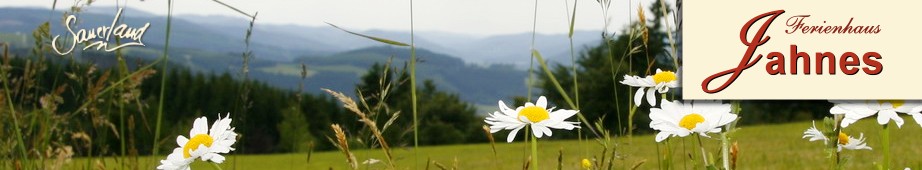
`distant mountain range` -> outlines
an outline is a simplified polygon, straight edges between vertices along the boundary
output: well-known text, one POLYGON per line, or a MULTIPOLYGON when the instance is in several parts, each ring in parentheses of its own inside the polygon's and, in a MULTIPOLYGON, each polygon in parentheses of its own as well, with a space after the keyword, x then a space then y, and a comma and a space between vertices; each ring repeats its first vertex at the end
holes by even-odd
MULTIPOLYGON (((328 26, 316 27, 292 25, 261 24, 257 18, 250 46, 256 58, 250 64, 252 77, 282 88, 295 89, 300 81, 300 63, 306 63, 311 73, 306 83, 306 89, 315 91, 321 87, 350 92, 361 75, 365 73, 371 64, 384 62, 392 56, 399 66, 407 60, 409 49, 385 47, 380 43, 346 33, 328 26)), ((417 54, 423 62, 419 66, 420 78, 433 80, 441 89, 459 93, 462 99, 484 105, 494 105, 496 100, 525 94, 525 71, 521 68, 528 67, 532 33, 526 33, 481 37, 453 33, 421 31, 416 33, 417 54)), ((217 73, 226 72, 239 72, 242 61, 240 56, 244 49, 244 34, 249 24, 248 20, 223 16, 176 16, 172 22, 171 49, 172 61, 197 71, 217 73)), ((60 23, 63 12, 34 8, 0 8, 0 41, 10 42, 15 46, 31 46, 31 33, 40 23, 51 21, 53 35, 67 35, 60 23)), ((148 48, 127 48, 128 54, 146 58, 157 58, 164 43, 166 21, 164 17, 132 9, 124 9, 122 21, 130 25, 139 25, 150 22, 151 27, 142 39, 148 48)), ((569 40, 566 34, 536 34, 535 46, 551 61, 569 61, 569 40)), ((78 26, 83 27, 95 27, 111 24, 115 13, 114 7, 100 8, 96 7, 78 15, 78 26)), ((599 31, 577 31, 574 35, 574 47, 580 51, 582 47, 600 43, 599 31)), ((409 33, 401 31, 368 30, 360 33, 409 43, 409 33)))
MULTIPOLYGON (((257 17, 252 40, 252 49, 259 58, 268 60, 285 61, 301 57, 320 57, 341 52, 380 45, 380 43, 352 35, 328 26, 313 27, 309 26, 268 24, 260 23, 257 17)), ((422 31, 417 33, 416 42, 417 47, 441 53, 451 54, 462 59, 466 62, 486 65, 499 63, 516 65, 520 68, 529 65, 526 61, 530 55, 532 33, 523 33, 491 36, 487 37, 444 32, 422 31)), ((249 21, 244 19, 225 16, 209 16, 184 15, 174 17, 171 44, 178 46, 192 46, 217 52, 241 52, 243 48, 243 40, 249 21)), ((0 32, 13 33, 17 32, 28 33, 35 28, 35 24, 51 20, 60 22, 61 12, 51 12, 47 9, 31 8, 0 8, 0 32)), ((124 21, 130 25, 150 22, 152 27, 143 40, 149 45, 163 45, 166 21, 163 16, 148 13, 126 7, 123 13, 124 21)), ((535 45, 550 61, 569 61, 569 40, 566 34, 535 34, 535 45)), ((79 14, 78 20, 81 26, 90 27, 110 24, 115 13, 115 7, 92 7, 79 14)), ((600 31, 574 31, 574 47, 578 50, 585 46, 600 43, 600 31)), ((366 34, 403 42, 409 42, 409 32, 402 31, 372 30, 363 31, 353 30, 366 34)), ((61 31, 61 24, 55 23, 52 30, 61 31)), ((348 29, 349 25, 339 25, 348 29)))

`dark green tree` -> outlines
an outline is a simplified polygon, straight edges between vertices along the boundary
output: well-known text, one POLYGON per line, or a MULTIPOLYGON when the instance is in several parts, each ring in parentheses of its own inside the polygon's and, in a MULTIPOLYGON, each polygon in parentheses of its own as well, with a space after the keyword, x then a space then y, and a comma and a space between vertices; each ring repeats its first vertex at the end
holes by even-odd
POLYGON ((307 120, 305 115, 297 105, 294 104, 281 112, 282 121, 277 124, 280 140, 279 143, 279 150, 283 151, 298 152, 306 152, 311 149, 311 143, 314 142, 314 135, 309 132, 309 123, 307 120))
MULTIPOLYGON (((658 1, 649 7, 656 15, 645 24, 638 22, 633 23, 619 35, 601 41, 598 46, 590 47, 577 56, 575 65, 578 78, 580 111, 590 122, 583 122, 586 124, 601 120, 605 127, 618 134, 627 132, 628 115, 633 94, 637 89, 619 83, 625 75, 648 75, 654 73, 657 68, 671 71, 675 70, 666 48, 668 44, 666 34, 662 25, 658 1), (641 35, 644 27, 648 30, 649 42, 644 42, 641 35)), ((538 86, 542 89, 542 95, 546 95, 552 103, 561 108, 568 108, 560 93, 543 71, 537 72, 539 82, 538 86)), ((552 67, 552 72, 570 97, 574 97, 573 66, 569 64, 557 64, 552 67)), ((634 130, 644 131, 649 120, 647 113, 649 109, 649 105, 642 105, 637 111, 634 117, 634 130)))
MULTIPOLYGON (((482 120, 475 116, 476 111, 473 105, 461 100, 458 95, 438 90, 432 81, 426 79, 421 86, 418 96, 419 101, 420 143, 428 145, 459 143, 483 141, 484 137, 479 131, 482 120)), ((377 121, 379 125, 385 124, 392 114, 399 111, 401 115, 397 117, 393 124, 384 133, 385 137, 392 145, 399 146, 411 143, 412 127, 412 116, 406 116, 412 105, 410 97, 408 74, 400 69, 375 63, 362 78, 362 82, 356 85, 356 89, 368 105, 367 111, 377 112, 377 121)))

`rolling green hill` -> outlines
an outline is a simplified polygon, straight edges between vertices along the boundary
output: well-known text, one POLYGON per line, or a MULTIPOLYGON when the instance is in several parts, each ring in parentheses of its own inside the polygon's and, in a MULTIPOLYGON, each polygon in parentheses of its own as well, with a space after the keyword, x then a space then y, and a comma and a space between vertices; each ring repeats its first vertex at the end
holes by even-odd
MULTIPOLYGON (((249 64, 251 72, 249 77, 279 88, 296 90, 301 80, 301 63, 306 65, 309 73, 305 83, 305 91, 318 94, 321 87, 353 94, 355 85, 374 63, 385 63, 392 59, 392 66, 402 70, 409 57, 409 49, 382 46, 365 48, 321 56, 307 55, 288 61, 261 60, 259 53, 249 64)), ((515 95, 525 94, 526 71, 517 69, 510 65, 495 64, 487 66, 466 63, 461 59, 445 54, 436 53, 425 49, 418 49, 417 54, 419 61, 417 73, 421 80, 432 80, 440 89, 459 94, 463 100, 477 104, 494 106, 497 100, 508 99, 515 95)), ((241 54, 232 52, 220 53, 191 47, 175 46, 170 49, 171 62, 176 66, 184 67, 197 72, 219 74, 227 72, 238 74, 243 64, 241 54)), ((9 42, 14 51, 27 51, 33 41, 30 34, 0 33, 0 42, 9 42)), ((154 46, 124 48, 125 55, 146 60, 153 60, 161 56, 160 48, 154 46)), ((74 54, 84 61, 103 62, 114 59, 114 57, 100 57, 98 52, 88 51, 74 54)))

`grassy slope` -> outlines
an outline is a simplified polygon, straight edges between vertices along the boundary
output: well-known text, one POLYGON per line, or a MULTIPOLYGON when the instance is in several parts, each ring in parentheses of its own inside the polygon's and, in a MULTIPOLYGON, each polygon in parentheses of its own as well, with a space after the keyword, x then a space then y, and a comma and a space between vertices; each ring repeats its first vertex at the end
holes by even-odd
MULTIPOLYGON (((736 139, 739 143, 740 151, 739 169, 826 169, 827 161, 823 153, 823 145, 817 142, 809 142, 801 138, 803 130, 811 126, 809 121, 785 124, 748 126, 740 130, 736 139)), ((519 169, 528 153, 525 143, 497 144, 498 155, 494 157, 488 144, 478 144, 424 147, 420 148, 420 170, 425 167, 424 162, 428 159, 449 167, 456 163, 460 169, 519 169)), ((335 151, 313 153, 310 163, 307 162, 307 154, 243 155, 228 157, 228 161, 223 165, 225 170, 235 166, 240 169, 349 169, 341 152, 335 151)), ((539 140, 539 156, 541 169, 555 169, 557 164, 557 151, 563 150, 564 169, 577 169, 579 160, 599 154, 602 149, 593 141, 557 140, 539 140)), ((908 167, 918 168, 922 165, 922 160, 918 159, 922 149, 922 128, 908 117, 904 118, 908 118, 902 129, 893 129, 892 138, 893 168, 908 167)), ((851 135, 865 134, 867 144, 875 150, 843 151, 844 155, 852 157, 846 169, 876 169, 874 163, 880 161, 881 147, 879 134, 881 127, 875 123, 873 119, 865 119, 845 130, 851 135)), ((632 144, 623 144, 618 152, 622 157, 615 162, 615 169, 625 169, 641 161, 646 161, 639 169, 654 169, 658 167, 656 157, 656 148, 651 135, 635 136, 632 144)), ((691 137, 684 139, 674 138, 671 145, 676 155, 695 154, 692 149, 697 149, 697 143, 691 137), (683 141, 685 146, 683 154, 683 141)), ((396 148, 394 152, 397 160, 398 169, 412 169, 413 155, 412 148, 396 148)), ((369 158, 384 159, 380 150, 363 150, 354 152, 359 162, 369 158)), ((708 150, 716 155, 718 142, 716 139, 702 138, 708 150)), ((692 166, 692 162, 676 158, 674 162, 679 170, 683 165, 692 166)), ((211 165, 197 161, 192 169, 212 169, 211 165)), ((383 163, 371 165, 369 169, 383 169, 383 163)), ((77 158, 74 164, 84 164, 86 160, 77 158)), ((495 136, 499 140, 504 140, 506 136, 495 136)), ((626 138, 617 138, 621 142, 628 142, 626 138)), ((562 131, 553 131, 557 133, 569 133, 562 131)), ((437 169, 434 164, 430 169, 437 169)), ((109 165, 115 164, 110 160, 109 165)))

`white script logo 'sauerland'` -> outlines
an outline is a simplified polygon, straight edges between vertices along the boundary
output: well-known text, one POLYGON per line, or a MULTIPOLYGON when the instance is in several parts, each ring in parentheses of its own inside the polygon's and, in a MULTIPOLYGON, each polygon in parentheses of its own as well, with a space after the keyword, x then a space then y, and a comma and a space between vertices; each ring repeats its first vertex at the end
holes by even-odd
POLYGON ((84 29, 80 29, 76 32, 70 27, 77 22, 77 17, 73 15, 69 15, 66 19, 64 24, 68 31, 72 35, 72 39, 69 45, 63 45, 68 48, 64 52, 57 47, 57 41, 60 35, 55 36, 52 41, 52 46, 56 53, 63 55, 70 54, 78 43, 92 42, 82 49, 85 50, 95 46, 97 50, 103 49, 108 52, 114 51, 127 46, 144 46, 142 39, 143 35, 149 27, 151 23, 146 23, 143 27, 137 28, 132 28, 125 24, 116 25, 123 10, 120 8, 114 18, 110 26, 102 26, 88 30, 84 29), (115 36, 114 38, 129 39, 134 42, 127 42, 111 48, 108 47, 109 40, 115 36))

